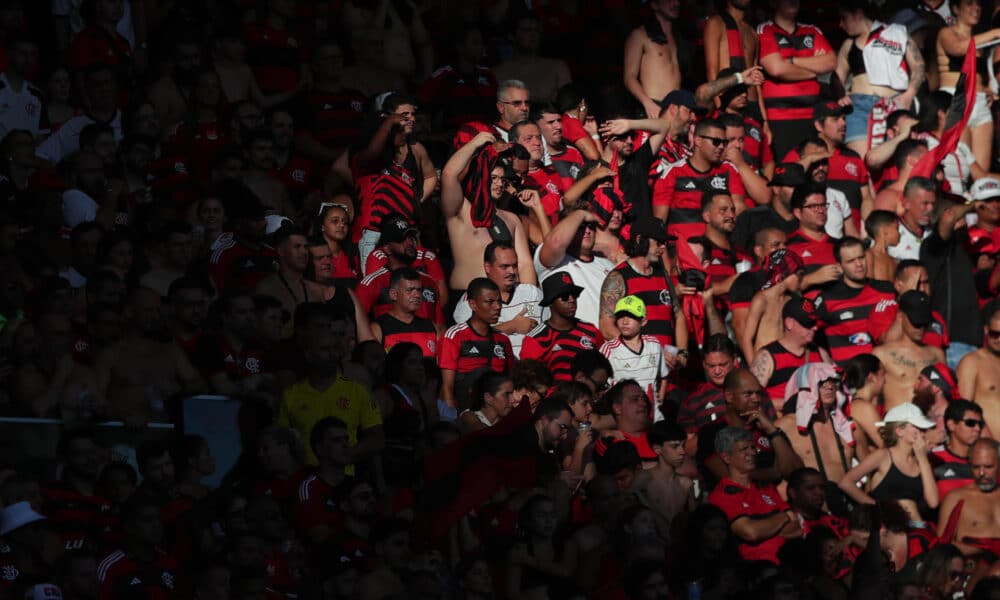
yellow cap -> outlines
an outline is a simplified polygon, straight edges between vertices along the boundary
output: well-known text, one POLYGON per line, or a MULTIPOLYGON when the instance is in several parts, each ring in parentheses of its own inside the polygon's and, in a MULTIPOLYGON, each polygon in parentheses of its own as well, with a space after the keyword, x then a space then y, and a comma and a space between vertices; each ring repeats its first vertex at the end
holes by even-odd
POLYGON ((639 320, 645 319, 646 315, 646 306, 644 302, 635 295, 630 295, 622 298, 616 303, 614 311, 616 317, 623 313, 633 317, 639 320))

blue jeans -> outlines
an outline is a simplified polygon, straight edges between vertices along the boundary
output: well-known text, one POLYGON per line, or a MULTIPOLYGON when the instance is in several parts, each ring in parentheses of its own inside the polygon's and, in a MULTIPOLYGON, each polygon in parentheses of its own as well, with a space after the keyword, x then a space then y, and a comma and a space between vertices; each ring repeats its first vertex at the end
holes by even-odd
POLYGON ((850 143, 861 140, 867 139, 869 126, 869 118, 875 103, 882 98, 876 95, 858 94, 850 94, 850 98, 852 103, 852 111, 845 116, 846 128, 845 143, 850 143))
POLYGON ((947 364, 952 370, 956 370, 961 358, 977 349, 975 346, 966 343, 951 341, 946 352, 946 360, 947 364))

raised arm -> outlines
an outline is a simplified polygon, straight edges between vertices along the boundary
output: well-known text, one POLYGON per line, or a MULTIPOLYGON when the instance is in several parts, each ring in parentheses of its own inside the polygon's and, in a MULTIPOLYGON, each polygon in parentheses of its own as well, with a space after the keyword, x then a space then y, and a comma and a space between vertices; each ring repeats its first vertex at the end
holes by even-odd
POLYGON ((379 128, 372 137, 367 146, 363 148, 359 151, 357 159, 362 164, 368 164, 376 162, 386 147, 391 142, 395 129, 400 126, 404 119, 403 115, 392 114, 385 116, 379 128))
POLYGON ((545 238, 539 252, 539 260, 544 267, 552 268, 559 264, 566 255, 566 251, 572 242, 579 227, 584 223, 589 222, 595 223, 599 220, 595 215, 585 210, 578 210, 572 212, 559 222, 549 233, 545 238))
POLYGON ((444 166, 441 176, 441 210, 446 219, 457 217, 460 213, 465 198, 461 182, 476 151, 486 144, 496 142, 495 136, 488 132, 481 132, 455 152, 444 166))
POLYGON ((582 196, 601 180, 607 178, 613 177, 617 174, 609 168, 603 166, 599 166, 591 170, 591 172, 575 181, 563 195, 563 203, 564 207, 569 208, 575 207, 582 196))

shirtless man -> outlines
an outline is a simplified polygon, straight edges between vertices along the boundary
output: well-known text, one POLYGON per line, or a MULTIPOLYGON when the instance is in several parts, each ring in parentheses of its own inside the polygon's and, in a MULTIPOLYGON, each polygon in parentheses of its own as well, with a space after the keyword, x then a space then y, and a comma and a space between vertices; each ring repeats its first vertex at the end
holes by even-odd
MULTIPOLYGON (((446 220, 449 237, 455 262, 449 284, 452 290, 464 290, 472 279, 485 276, 483 263, 480 259, 486 246, 495 239, 513 242, 518 258, 519 282, 537 285, 537 279, 525 230, 519 218, 508 211, 496 209, 490 226, 476 226, 472 220, 472 203, 465 197, 462 182, 477 151, 487 144, 496 143, 496 136, 487 132, 481 132, 456 152, 445 165, 442 171, 441 208, 446 220)), ((545 216, 536 190, 522 190, 517 197, 528 206, 532 205, 545 216)), ((502 173, 496 168, 490 175, 498 179, 490 182, 490 193, 495 202, 499 197, 504 184, 502 173)))
POLYGON ((644 106, 648 118, 653 119, 658 118, 661 108, 658 103, 670 92, 680 87, 681 77, 677 54, 677 45, 672 23, 680 16, 680 0, 654 0, 649 4, 655 16, 644 25, 633 30, 626 41, 624 53, 624 83, 629 92, 644 106))
POLYGON ((781 337, 783 331, 781 315, 782 306, 790 295, 799 291, 804 274, 801 260, 795 253, 782 248, 774 251, 765 258, 762 269, 765 275, 762 288, 755 292, 746 317, 745 326, 736 332, 740 349, 747 360, 751 361, 761 347, 781 337))
MULTIPOLYGON (((705 24, 704 37, 706 71, 707 81, 717 80, 719 71, 728 68, 732 68, 739 72, 757 64, 758 41, 755 28, 746 21, 745 12, 750 6, 750 0, 727 0, 723 11, 710 17, 705 24), (734 48, 730 46, 731 35, 737 31, 741 48, 734 48)), ((759 114, 759 108, 753 109, 758 102, 759 92, 757 86, 750 86, 748 90, 750 102, 749 110, 751 114, 759 114)))
POLYGON ((947 541, 953 544, 966 555, 974 555, 989 547, 995 552, 1000 543, 1000 490, 997 485, 1000 466, 1000 447, 995 440, 983 438, 977 441, 972 447, 970 456, 973 478, 973 483, 952 491, 943 499, 939 513, 938 532, 943 536, 950 532, 948 525, 958 504, 963 502, 953 534, 947 541))
POLYGON ((556 93, 562 86, 571 82, 570 72, 565 62, 558 59, 546 58, 539 55, 543 34, 542 22, 534 13, 527 13, 517 19, 513 33, 513 53, 511 58, 501 63, 493 69, 498 80, 518 79, 524 81, 532 91, 532 95, 539 101, 551 101, 555 99, 556 93))
POLYGON ((696 489, 691 479, 676 472, 687 459, 684 445, 687 435, 683 429, 666 421, 660 421, 651 426, 646 438, 658 458, 656 465, 637 474, 633 487, 643 489, 645 497, 657 519, 657 524, 661 533, 669 535, 671 522, 676 515, 687 510, 693 510, 696 506, 696 489))
POLYGON ((940 348, 925 345, 922 340, 928 326, 933 320, 929 297, 923 292, 912 290, 900 295, 898 302, 899 310, 896 316, 904 335, 899 339, 874 348, 873 353, 881 362, 886 372, 886 380, 883 390, 886 410, 912 400, 915 387, 923 368, 945 361, 945 354, 940 348))
POLYGON ((172 340, 161 314, 161 302, 158 294, 145 288, 138 288, 132 292, 126 303, 125 314, 130 326, 123 338, 98 356, 96 365, 97 395, 106 401, 112 418, 119 418, 132 425, 167 419, 166 403, 177 394, 192 394, 205 391, 206 385, 185 354, 172 340))
POLYGON ((819 408, 810 421, 807 432, 801 432, 797 426, 795 411, 788 413, 777 421, 776 426, 786 433, 794 451, 802 460, 805 466, 816 469, 829 481, 839 481, 849 469, 855 454, 855 446, 848 441, 841 438, 834 427, 830 412, 836 408, 839 380, 829 379, 819 383, 819 408), (814 449, 820 450, 818 460, 814 449))
MULTIPOLYGON (((256 293, 267 295, 277 299, 288 314, 293 316, 298 305, 305 302, 323 301, 326 291, 322 285, 305 279, 305 274, 311 258, 307 238, 301 231, 293 227, 286 225, 276 233, 274 242, 278 255, 278 273, 267 277, 256 288, 256 293)), ((286 327, 285 337, 292 335, 290 320, 286 327)))
POLYGON ((982 434, 986 436, 993 432, 1000 432, 1000 310, 994 310, 990 316, 984 329, 985 346, 967 355, 959 362, 957 370, 958 381, 961 397, 971 400, 982 407, 987 430, 982 434))

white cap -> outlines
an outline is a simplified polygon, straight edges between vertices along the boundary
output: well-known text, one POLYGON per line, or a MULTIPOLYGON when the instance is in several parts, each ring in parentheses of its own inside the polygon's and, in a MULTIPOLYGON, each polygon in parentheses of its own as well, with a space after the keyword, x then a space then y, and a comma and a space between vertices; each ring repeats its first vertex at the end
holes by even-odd
POLYGON ((294 222, 289 218, 281 215, 273 214, 265 215, 266 227, 266 235, 270 235, 277 231, 286 223, 292 224, 294 222))
POLYGON ((919 408, 914 403, 905 403, 895 407, 887 412, 882 421, 875 423, 876 427, 881 427, 885 426, 889 423, 909 423, 920 429, 931 429, 935 427, 936 423, 927 418, 919 408))
POLYGON ((32 509, 29 501, 23 501, 5 507, 0 514, 0 521, 2 521, 2 527, 0 527, 0 535, 6 535, 11 532, 29 524, 45 519, 45 517, 32 509))
POLYGON ((969 194, 974 201, 980 201, 996 197, 1000 197, 1000 180, 993 177, 982 177, 974 182, 970 188, 969 194))

